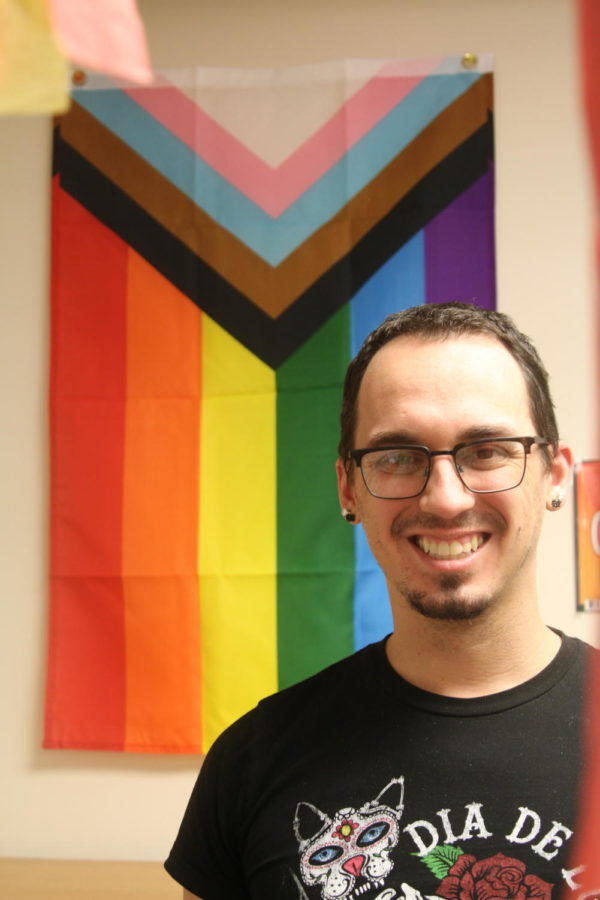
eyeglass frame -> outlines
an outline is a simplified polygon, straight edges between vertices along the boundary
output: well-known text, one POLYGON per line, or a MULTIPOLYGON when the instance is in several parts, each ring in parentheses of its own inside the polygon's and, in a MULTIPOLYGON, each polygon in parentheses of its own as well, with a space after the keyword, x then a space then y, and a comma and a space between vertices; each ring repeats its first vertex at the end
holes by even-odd
POLYGON ((470 492, 476 494, 486 494, 506 492, 520 486, 524 478, 527 464, 527 459, 533 445, 550 446, 551 442, 537 435, 524 437, 490 437, 461 442, 457 444, 450 450, 432 450, 425 445, 411 444, 404 444, 384 445, 352 450, 348 452, 347 461, 352 460, 361 471, 363 482, 369 494, 377 499, 390 500, 399 500, 412 499, 419 496, 425 491, 431 475, 433 457, 447 455, 452 456, 455 471, 463 486, 470 492), (473 489, 466 484, 462 476, 456 461, 456 454, 465 447, 498 442, 520 442, 524 449, 523 468, 520 480, 509 488, 482 490, 473 489), (428 458, 428 470, 422 488, 416 493, 398 497, 383 497, 375 493, 370 489, 362 467, 362 459, 370 453, 400 449, 420 450, 425 452, 428 458))

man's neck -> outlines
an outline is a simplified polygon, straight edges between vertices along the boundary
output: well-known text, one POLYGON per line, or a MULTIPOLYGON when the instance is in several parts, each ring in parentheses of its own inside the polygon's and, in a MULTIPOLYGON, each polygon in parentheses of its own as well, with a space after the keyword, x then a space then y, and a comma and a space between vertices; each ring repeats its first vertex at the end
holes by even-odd
POLYGON ((537 612, 526 616, 496 616, 491 610, 474 619, 463 621, 444 621, 429 619, 410 609, 405 608, 395 615, 395 629, 387 643, 386 650, 390 664, 406 680, 416 686, 434 693, 463 698, 488 695, 512 688, 532 678, 550 663, 560 648, 560 638, 542 623, 537 612))

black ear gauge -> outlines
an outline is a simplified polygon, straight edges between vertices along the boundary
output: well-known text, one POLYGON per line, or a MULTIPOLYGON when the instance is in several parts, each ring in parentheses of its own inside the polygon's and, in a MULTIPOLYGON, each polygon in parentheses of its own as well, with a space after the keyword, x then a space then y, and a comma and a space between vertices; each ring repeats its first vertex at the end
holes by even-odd
POLYGON ((349 523, 352 523, 356 521, 356 517, 355 515, 344 508, 341 510, 341 514, 345 520, 349 523))
POLYGON ((550 502, 550 508, 554 510, 558 509, 561 507, 564 500, 564 494, 562 490, 557 488, 552 491, 550 502))

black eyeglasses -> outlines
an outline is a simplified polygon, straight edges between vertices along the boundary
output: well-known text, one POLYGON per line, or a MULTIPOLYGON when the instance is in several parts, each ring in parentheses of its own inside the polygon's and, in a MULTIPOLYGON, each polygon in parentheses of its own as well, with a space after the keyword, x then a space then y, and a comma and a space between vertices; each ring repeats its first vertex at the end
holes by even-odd
POLYGON ((488 438, 459 443, 452 450, 431 450, 425 446, 409 444, 352 450, 348 455, 360 469, 367 490, 375 497, 382 499, 406 499, 418 496, 424 491, 430 476, 433 457, 447 455, 452 456, 456 471, 463 485, 470 491, 476 493, 492 493, 510 490, 520 485, 525 473, 527 456, 533 445, 548 446, 550 442, 540 437, 526 437, 488 438))

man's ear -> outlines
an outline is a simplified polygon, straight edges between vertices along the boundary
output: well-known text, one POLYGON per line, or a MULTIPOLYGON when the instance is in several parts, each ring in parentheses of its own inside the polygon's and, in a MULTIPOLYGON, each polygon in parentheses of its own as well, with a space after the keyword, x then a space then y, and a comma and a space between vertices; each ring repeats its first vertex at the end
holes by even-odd
POLYGON ((341 508, 341 514, 347 521, 355 523, 359 521, 357 509, 354 478, 355 474, 353 463, 349 463, 347 468, 339 457, 336 461, 336 469, 338 489, 338 495, 341 508))
POLYGON ((574 464, 574 455, 569 445, 561 440, 557 451, 553 458, 550 466, 546 504, 548 510, 557 510, 564 504, 571 484, 574 464))

